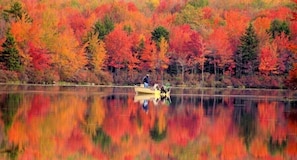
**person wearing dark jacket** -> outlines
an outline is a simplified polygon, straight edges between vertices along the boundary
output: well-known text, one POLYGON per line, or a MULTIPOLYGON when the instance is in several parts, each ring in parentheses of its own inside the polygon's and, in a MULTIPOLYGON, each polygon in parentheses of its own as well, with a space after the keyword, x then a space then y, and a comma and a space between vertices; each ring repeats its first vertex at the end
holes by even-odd
POLYGON ((145 88, 149 87, 149 74, 148 74, 143 78, 143 81, 144 87, 147 87, 145 88))

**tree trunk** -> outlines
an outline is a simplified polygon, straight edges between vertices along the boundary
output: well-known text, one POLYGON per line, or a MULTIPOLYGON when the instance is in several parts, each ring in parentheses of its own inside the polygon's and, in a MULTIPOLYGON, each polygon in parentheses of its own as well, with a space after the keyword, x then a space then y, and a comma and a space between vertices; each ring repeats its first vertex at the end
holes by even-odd
POLYGON ((215 82, 217 79, 217 74, 216 61, 214 64, 214 70, 215 78, 215 82))
POLYGON ((204 61, 203 61, 202 65, 201 69, 202 67, 202 82, 201 87, 204 87, 204 61))
POLYGON ((224 73, 225 67, 223 67, 222 72, 222 80, 224 80, 224 73))
POLYGON ((182 63, 181 67, 182 65, 182 84, 184 84, 184 72, 185 68, 184 70, 185 67, 182 63))

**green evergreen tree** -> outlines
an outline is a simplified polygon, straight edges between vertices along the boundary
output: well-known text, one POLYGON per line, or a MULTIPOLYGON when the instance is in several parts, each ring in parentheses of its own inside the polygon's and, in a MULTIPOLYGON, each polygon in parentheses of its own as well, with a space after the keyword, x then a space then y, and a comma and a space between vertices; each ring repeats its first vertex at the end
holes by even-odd
POLYGON ((278 20, 277 19, 273 21, 272 21, 270 25, 269 31, 267 31, 271 34, 272 38, 274 38, 278 36, 282 33, 284 33, 288 36, 290 35, 290 31, 289 26, 287 22, 278 20))
POLYGON ((253 72, 256 71, 258 67, 259 63, 258 58, 259 47, 258 49, 259 41, 257 37, 253 26, 250 24, 246 30, 244 34, 240 39, 240 43, 237 49, 236 56, 235 54, 236 69, 236 73, 237 77, 241 77, 242 74, 246 74, 250 75, 255 73, 253 72))
POLYGON ((112 18, 106 17, 105 17, 103 21, 97 21, 95 24, 94 29, 95 33, 99 33, 99 37, 98 38, 102 40, 103 40, 105 36, 111 32, 114 28, 114 24, 112 20, 110 19, 112 18))
POLYGON ((160 40, 161 42, 161 37, 164 37, 168 43, 169 39, 169 31, 165 28, 161 26, 160 26, 156 28, 155 28, 153 32, 151 32, 151 39, 156 42, 156 43, 159 47, 160 40))
POLYGON ((3 50, 0 55, 0 62, 4 63, 4 64, 8 70, 10 70, 17 71, 21 69, 21 58, 19 54, 19 52, 16 47, 16 43, 14 38, 9 29, 6 35, 6 40, 2 45, 3 50))
POLYGON ((5 21, 8 22, 12 19, 15 21, 18 21, 22 19, 23 18, 25 18, 26 23, 27 22, 31 22, 33 21, 31 17, 30 17, 26 11, 24 11, 20 2, 15 2, 12 4, 11 5, 9 10, 3 10, 3 11, 2 15, 5 21))

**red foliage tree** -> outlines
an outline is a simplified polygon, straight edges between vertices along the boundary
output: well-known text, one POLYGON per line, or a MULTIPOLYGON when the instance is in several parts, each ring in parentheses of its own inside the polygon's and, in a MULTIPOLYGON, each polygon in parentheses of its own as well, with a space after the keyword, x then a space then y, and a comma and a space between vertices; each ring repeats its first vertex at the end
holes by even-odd
POLYGON ((272 19, 287 20, 289 18, 291 10, 289 8, 285 7, 280 7, 274 10, 269 11, 269 14, 268 12, 267 16, 272 19))
POLYGON ((114 67, 114 68, 118 69, 122 68, 127 67, 130 69, 132 69, 137 60, 133 55, 131 51, 132 46, 132 42, 131 39, 125 31, 119 26, 113 30, 111 33, 106 36, 106 45, 108 56, 109 56, 108 61, 108 66, 114 67))
POLYGON ((242 12, 237 11, 233 10, 229 10, 231 11, 227 11, 224 13, 224 17, 226 22, 226 29, 230 38, 230 41, 232 45, 232 51, 235 51, 239 43, 240 39, 240 38, 243 34, 248 26, 248 21, 249 23, 250 18, 242 12))
POLYGON ((189 60, 189 65, 194 65, 198 63, 200 65, 202 73, 202 82, 204 82, 204 69, 205 57, 208 53, 208 51, 206 49, 206 44, 203 39, 201 35, 200 37, 200 34, 196 32, 193 32, 190 36, 190 40, 186 43, 185 44, 183 47, 185 47, 187 52, 189 52, 190 56, 189 55, 190 62, 189 60))
POLYGON ((73 15, 69 15, 69 18, 68 18, 70 25, 73 30, 75 36, 77 40, 81 42, 82 40, 82 38, 85 34, 86 36, 87 29, 88 29, 86 25, 86 19, 82 14, 78 13, 74 13, 73 15))
POLYGON ((278 61, 277 52, 277 47, 275 43, 274 43, 263 46, 260 50, 261 54, 260 55, 260 61, 259 70, 263 73, 267 75, 272 72, 277 70, 277 59, 278 61))
MULTIPOLYGON (((295 61, 294 66, 289 73, 288 80, 287 78, 288 83, 288 87, 293 89, 297 89, 297 64, 295 61)), ((289 49, 295 53, 295 57, 297 53, 297 47, 296 40, 294 44, 293 42, 289 47, 289 49)), ((293 23, 296 23, 297 19, 297 13, 296 9, 292 11, 293 18, 292 19, 293 23)), ((297 4, 297 0, 293 0, 294 3, 297 4)), ((293 33, 295 32, 297 31, 293 31, 293 33)))
POLYGON ((287 36, 283 33, 282 33, 274 39, 274 43, 276 43, 277 47, 278 58, 277 63, 277 74, 283 74, 287 71, 289 70, 287 66, 292 62, 291 56, 291 52, 289 51, 289 47, 291 43, 289 40, 289 37, 287 36))
POLYGON ((170 31, 175 34, 170 34, 170 47, 171 57, 177 61, 182 67, 182 73, 184 73, 184 67, 187 66, 190 59, 190 56, 188 51, 187 53, 184 46, 190 39, 190 33, 192 32, 190 28, 190 26, 186 25, 183 26, 175 27, 170 31))
POLYGON ((156 57, 157 49, 155 42, 150 40, 148 40, 142 43, 144 43, 144 48, 142 52, 140 57, 141 63, 141 68, 147 71, 147 70, 152 69, 154 69, 156 67, 154 63, 152 62, 155 62, 156 57))
POLYGON ((292 89, 297 89, 297 63, 295 63, 293 68, 290 72, 288 78, 288 87, 292 89))
POLYGON ((41 71, 48 69, 50 67, 51 61, 50 57, 47 50, 45 49, 36 47, 33 43, 30 43, 28 44, 29 48, 29 53, 32 58, 32 62, 31 60, 33 66, 36 70, 41 71))
POLYGON ((231 71, 234 66, 233 53, 231 49, 231 45, 229 39, 229 37, 225 29, 223 28, 218 28, 210 35, 209 40, 209 46, 212 51, 214 59, 215 66, 218 65, 223 71, 224 72, 225 70, 229 70, 231 71))

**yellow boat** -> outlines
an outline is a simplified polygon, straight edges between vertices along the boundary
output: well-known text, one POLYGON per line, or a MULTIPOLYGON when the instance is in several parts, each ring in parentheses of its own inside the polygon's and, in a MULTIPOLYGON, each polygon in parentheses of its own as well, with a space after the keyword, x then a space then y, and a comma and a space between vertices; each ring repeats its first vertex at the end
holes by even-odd
POLYGON ((148 94, 158 96, 170 96, 170 90, 165 91, 165 90, 161 92, 160 86, 159 88, 157 83, 156 85, 155 83, 154 87, 144 87, 144 85, 142 84, 139 86, 134 86, 134 89, 137 95, 146 94, 148 94))

